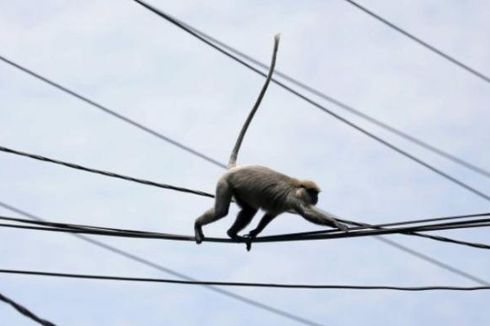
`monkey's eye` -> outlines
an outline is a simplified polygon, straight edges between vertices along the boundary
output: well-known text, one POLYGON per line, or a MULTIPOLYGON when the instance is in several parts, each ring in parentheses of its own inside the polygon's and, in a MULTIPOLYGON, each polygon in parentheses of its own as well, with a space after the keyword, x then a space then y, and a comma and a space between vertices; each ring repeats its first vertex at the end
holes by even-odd
POLYGON ((318 195, 318 191, 317 191, 314 189, 309 188, 311 189, 306 189, 307 192, 311 195, 318 195))

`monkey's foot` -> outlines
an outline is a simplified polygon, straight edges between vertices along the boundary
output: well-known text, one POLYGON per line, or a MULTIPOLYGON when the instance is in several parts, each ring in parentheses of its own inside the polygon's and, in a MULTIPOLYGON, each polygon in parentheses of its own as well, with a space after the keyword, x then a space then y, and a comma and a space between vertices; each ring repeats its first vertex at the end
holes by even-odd
POLYGON ((255 236, 249 233, 250 234, 245 235, 244 237, 246 245, 247 252, 251 250, 252 242, 255 238, 255 236))
POLYGON ((204 238, 204 235, 201 230, 197 229, 195 229, 195 238, 196 244, 201 244, 204 238))
POLYGON ((337 223, 336 226, 339 230, 346 232, 349 232, 349 227, 346 225, 341 223, 337 223))

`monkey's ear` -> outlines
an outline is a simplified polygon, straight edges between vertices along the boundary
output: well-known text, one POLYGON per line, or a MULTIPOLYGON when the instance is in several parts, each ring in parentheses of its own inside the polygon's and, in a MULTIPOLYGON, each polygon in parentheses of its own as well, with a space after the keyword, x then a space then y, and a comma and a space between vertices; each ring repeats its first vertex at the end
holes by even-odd
POLYGON ((321 192, 320 188, 312 181, 308 180, 302 180, 299 186, 302 188, 306 189, 308 191, 319 193, 321 192))

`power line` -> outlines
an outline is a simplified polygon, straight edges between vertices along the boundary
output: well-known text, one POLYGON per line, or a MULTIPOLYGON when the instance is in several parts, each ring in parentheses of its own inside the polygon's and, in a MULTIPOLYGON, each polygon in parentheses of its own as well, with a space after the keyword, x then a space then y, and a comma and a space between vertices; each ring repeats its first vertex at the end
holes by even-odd
POLYGON ((398 32, 415 42, 441 57, 465 70, 470 73, 488 83, 490 83, 490 78, 477 70, 472 68, 439 49, 433 46, 391 22, 375 13, 374 12, 352 0, 343 0, 359 9, 370 16, 381 22, 392 29, 398 32))
POLYGON ((455 286, 426 286, 404 287, 398 286, 376 285, 367 286, 359 285, 330 285, 298 284, 269 283, 245 282, 230 282, 208 281, 196 281, 169 279, 155 278, 130 277, 99 275, 77 274, 20 270, 4 269, 0 269, 0 273, 11 274, 37 276, 83 279, 114 281, 137 282, 164 283, 186 285, 204 285, 209 286, 232 287, 278 288, 289 289, 307 289, 314 290, 325 289, 348 290, 385 290, 408 291, 432 291, 436 290, 467 291, 490 290, 490 286, 475 286, 471 287, 455 286))
POLYGON ((177 147, 202 159, 220 167, 226 167, 226 166, 214 159, 205 155, 194 149, 170 138, 134 120, 104 106, 84 96, 77 92, 71 90, 47 78, 0 55, 0 60, 19 70, 24 72, 37 79, 56 88, 61 91, 74 97, 81 101, 86 103, 95 108, 103 112, 145 132, 160 139, 177 147))
MULTIPOLYGON (((377 239, 384 242, 389 245, 404 251, 409 254, 454 273, 466 278, 473 280, 481 284, 490 284, 484 280, 480 279, 452 266, 444 263, 434 258, 403 246, 391 240, 384 239, 381 237, 377 237, 377 239)), ((99 104, 72 91, 67 88, 56 83, 44 77, 1 56, 0 59, 1 60, 22 71, 66 93, 75 97, 96 108, 99 108, 99 104)), ((224 168, 226 165, 215 160, 206 160, 201 152, 196 154, 192 151, 187 151, 192 154, 218 166, 224 168)), ((180 148, 185 149, 180 146, 187 147, 187 146, 181 144, 174 140, 171 140, 170 143, 180 148)), ((161 139, 165 140, 166 136, 159 137, 154 133, 149 131, 147 132, 161 139)), ((262 75, 261 73, 245 63, 246 66, 262 75)), ((113 251, 124 256, 124 252, 113 251)), ((143 130, 150 130, 149 128, 144 126, 143 130)), ((138 127, 137 124, 129 123, 132 125, 138 127)), ((105 249, 111 250, 114 249, 113 247, 105 249)), ((239 301, 245 298, 237 298, 239 301)), ((273 78, 273 82, 278 83, 273 78)), ((123 120, 130 119, 125 117, 123 120)), ((150 263, 149 261, 145 261, 146 263, 150 263)), ((225 294, 230 296, 233 294, 225 294)), ((290 88, 285 89, 290 91, 290 88)), ((91 239, 86 240, 91 242, 91 239)))
MULTIPOLYGON (((1 146, 0 147, 0 151, 12 154, 30 158, 63 166, 83 171, 121 179, 146 185, 188 193, 212 198, 215 196, 209 193, 171 185, 154 182, 149 180, 141 179, 106 171, 90 168, 73 163, 71 163, 50 158, 36 154, 28 153, 1 146)), ((483 249, 487 249, 488 246, 484 244, 457 240, 445 237, 418 233, 416 232, 407 232, 403 234, 417 236, 439 241, 468 246, 483 249)), ((380 228, 380 226, 375 226, 363 223, 345 220, 338 218, 336 218, 346 223, 362 226, 366 228, 380 228)), ((173 240, 191 239, 190 237, 177 235, 167 235, 164 236, 173 240)), ((304 236, 307 236, 315 234, 324 234, 329 231, 314 231, 301 234, 303 240, 305 240, 304 236)), ((294 236, 292 235, 282 235, 286 237, 298 239, 299 233, 294 236)), ((15 226, 10 226, 2 225, 5 227, 13 227, 15 226)), ((392 226, 397 224, 395 223, 391 223, 392 226)))
MULTIPOLYGON (((412 233, 408 235, 414 235, 427 238, 434 240, 469 246, 485 249, 487 245, 478 243, 475 243, 457 240, 445 237, 416 233, 412 233)), ((33 154, 18 151, 7 148, 6 152, 32 158, 54 163, 73 168, 81 167, 80 165, 56 160, 33 154)), ((125 180, 139 182, 148 185, 157 186, 162 185, 151 181, 138 179, 131 177, 118 175, 118 177, 125 180)), ((188 241, 192 238, 185 236, 177 236, 173 235, 171 239, 178 240, 186 240, 188 241)), ((350 221, 346 221, 347 223, 367 226, 368 228, 377 227, 372 225, 350 221)), ((211 194, 207 194, 200 191, 190 190, 186 192, 208 196, 212 196, 211 194)), ((111 172, 104 171, 101 175, 110 176, 114 176, 115 174, 111 172)), ((88 172, 99 171, 94 169, 84 167, 81 169, 88 172)), ((173 186, 170 189, 185 189, 184 188, 173 186)), ((315 231, 311 233, 325 233, 325 231, 315 231)), ((440 262, 439 266, 445 266, 445 263, 440 262)), ((431 258, 427 261, 431 262, 436 259, 431 258)), ((450 271, 454 271, 455 267, 451 267, 450 271)), ((461 271, 460 275, 466 274, 465 272, 461 271)), ((165 188, 169 189, 167 184, 165 188)), ((404 250, 408 253, 411 251, 404 250)), ((445 218, 437 218, 440 219, 447 219, 445 218)), ((416 256, 420 258, 417 254, 416 256)))
POLYGON ((7 297, 0 293, 0 300, 10 305, 11 306, 21 314, 30 319, 44 326, 56 326, 55 324, 51 322, 41 318, 36 315, 28 309, 20 304, 7 297))
MULTIPOLYGON (((381 240, 392 246, 435 265, 466 278, 470 279, 481 284, 489 284, 487 281, 480 279, 457 268, 444 263, 434 258, 403 246, 393 241, 377 237, 377 239, 381 240)), ((98 108, 97 104, 95 102, 88 99, 84 100, 83 96, 79 95, 60 85, 53 82, 48 79, 37 74, 0 56, 0 59, 14 67, 21 70, 42 81, 80 99, 85 102, 98 108)), ((120 250, 118 248, 106 245, 103 243, 98 243, 97 245, 115 253, 140 262, 141 263, 171 274, 173 271, 167 268, 136 256, 120 250)), ((221 293, 253 305, 261 305, 261 304, 240 296, 231 293, 221 293)), ((296 95, 320 109, 321 109, 318 104, 308 99, 289 88, 285 89, 291 91, 296 95)), ((216 161, 215 163, 210 160, 207 161, 224 168, 225 165, 216 161)), ((276 309, 263 304, 261 308, 266 310, 271 309, 276 309)), ((288 314, 288 313, 277 309, 274 311, 270 311, 279 314, 283 313, 288 314)), ((169 142, 180 148, 179 143, 173 140, 169 142)), ((91 242, 95 244, 93 239, 85 238, 85 241, 91 242)), ((220 289, 212 289, 212 290, 220 293, 223 291, 220 289)), ((193 154, 206 160, 201 156, 193 153, 192 151, 187 151, 193 154)), ((253 70, 255 69, 245 63, 246 66, 253 70)), ((308 323, 308 320, 303 320, 303 323, 308 323)), ((148 131, 149 133, 159 137, 151 132, 148 131)), ((273 80, 273 82, 278 83, 277 81, 273 80)), ((259 71, 255 71, 262 75, 259 71)), ((165 140, 165 136, 161 139, 165 140)), ((290 317, 294 319, 292 314, 290 317)), ((133 124, 134 126, 138 127, 137 125, 133 124)))
MULTIPOLYGON (((333 104, 344 110, 361 118, 381 128, 406 140, 453 162, 485 177, 490 178, 490 172, 485 169, 434 146, 387 123, 365 113, 333 97, 278 70, 275 70, 274 75, 279 76, 285 80, 333 104)), ((179 20, 179 22, 186 26, 190 29, 212 42, 242 58, 264 69, 268 69, 268 65, 227 44, 220 40, 179 20)), ((173 17, 174 19, 178 20, 177 18, 173 17)))
POLYGON ((214 195, 206 192, 195 190, 190 189, 156 182, 144 179, 137 178, 112 172, 91 168, 87 167, 77 164, 59 160, 50 158, 40 155, 25 152, 16 150, 2 146, 0 146, 0 151, 12 154, 30 158, 41 161, 55 164, 87 172, 124 180, 146 185, 160 188, 172 190, 180 192, 188 193, 201 196, 214 198, 214 195))
MULTIPOLYGON (((178 278, 189 281, 197 281, 195 278, 179 272, 170 268, 116 247, 80 234, 74 234, 72 235, 84 241, 92 244, 103 249, 161 272, 163 272, 178 278)), ((236 300, 246 304, 263 310, 276 315, 305 325, 316 326, 321 326, 321 324, 298 315, 272 306, 250 298, 216 287, 203 285, 208 289, 212 291, 236 300)), ((10 211, 14 212, 31 219, 39 221, 43 221, 42 218, 1 201, 0 202, 0 206, 10 211)))
MULTIPOLYGON (((357 230, 395 226, 398 226, 423 223, 456 220, 460 220, 469 218, 482 217, 490 216, 490 212, 484 212, 486 213, 469 214, 448 216, 431 218, 418 219, 384 223, 373 225, 374 224, 361 223, 350 220, 342 219, 336 216, 335 218, 340 221, 349 224, 357 225, 357 230)), ((318 234, 322 234, 329 231, 327 230, 321 230, 319 231, 314 231, 283 234, 286 236, 305 236, 318 234)), ((328 213, 330 215, 334 214, 328 213)))
MULTIPOLYGON (((259 243, 264 242, 273 242, 296 241, 319 240, 373 236, 388 234, 395 234, 399 233, 407 235, 417 235, 424 236, 430 239, 478 248, 490 250, 490 245, 479 243, 462 241, 435 235, 419 234, 418 232, 436 231, 469 228, 490 227, 490 218, 485 219, 480 219, 447 223, 430 224, 408 227, 388 228, 390 229, 383 228, 378 225, 370 225, 369 228, 365 227, 352 228, 348 233, 332 229, 324 232, 312 234, 274 235, 255 238, 253 242, 259 243)), ((91 225, 84 225, 64 223, 58 223, 47 221, 34 221, 10 217, 0 216, 0 220, 29 224, 42 225, 40 226, 28 226, 24 225, 0 223, 0 227, 43 231, 58 232, 104 236, 144 239, 172 240, 177 241, 195 241, 194 236, 135 230, 102 227, 91 225)), ((221 243, 243 243, 249 240, 245 238, 238 240, 224 238, 210 238, 203 239, 208 242, 221 243)))
MULTIPOLYGON (((381 144, 404 156, 410 160, 428 169, 455 184, 490 202, 490 196, 441 170, 426 162, 407 152, 387 141, 379 137, 363 128, 347 119, 337 114, 295 90, 280 82, 272 78, 272 81, 284 89, 307 102, 336 119, 353 128, 381 144)), ((133 0, 145 8, 152 12, 198 39, 223 54, 260 75, 265 77, 266 74, 208 40, 192 30, 178 20, 164 12, 140 0, 133 0)))
MULTIPOLYGON (((475 282, 481 285, 490 286, 490 282, 442 261, 428 255, 407 247, 394 241, 378 235, 375 239, 404 252, 448 271, 454 274, 475 282)), ((118 248, 79 234, 73 234, 73 236, 121 256, 152 268, 169 274, 182 279, 187 280, 195 281, 195 279, 189 276, 176 271, 164 266, 118 248)), ((297 322, 308 325, 321 325, 304 318, 276 308, 222 289, 213 287, 206 287, 210 290, 235 299, 242 302, 278 315, 297 322)), ((0 206, 4 208, 34 220, 43 221, 43 219, 37 216, 10 205, 4 202, 0 201, 0 206)))

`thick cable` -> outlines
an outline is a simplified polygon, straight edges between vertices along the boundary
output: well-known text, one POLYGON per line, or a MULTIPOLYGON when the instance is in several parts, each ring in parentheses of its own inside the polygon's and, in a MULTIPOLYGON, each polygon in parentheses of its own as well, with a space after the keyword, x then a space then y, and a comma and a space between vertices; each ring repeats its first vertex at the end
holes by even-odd
POLYGON ((45 162, 47 162, 75 169, 106 176, 114 178, 122 179, 128 181, 160 188, 172 190, 207 197, 214 198, 213 194, 201 191, 156 182, 149 180, 142 179, 107 171, 91 168, 77 164, 59 160, 36 154, 29 153, 1 146, 0 145, 0 151, 20 156, 26 157, 45 162))
POLYGON ((271 283, 245 282, 232 282, 210 281, 193 281, 172 279, 152 278, 134 277, 114 276, 50 272, 34 271, 10 269, 0 269, 0 273, 8 274, 66 278, 113 281, 156 283, 162 283, 186 285, 201 285, 227 287, 243 287, 266 288, 297 289, 322 290, 384 290, 407 291, 432 291, 436 290, 459 291, 467 291, 490 290, 490 286, 449 286, 443 285, 403 287, 401 286, 377 285, 333 285, 297 284, 271 283))
MULTIPOLYGON (((301 236, 296 235, 292 236, 288 235, 275 235, 255 238, 253 242, 272 242, 322 240, 383 235, 384 234, 410 234, 418 232, 436 231, 469 228, 486 227, 490 226, 490 218, 468 221, 445 223, 441 223, 389 229, 372 226, 373 229, 361 229, 357 230, 353 229, 347 233, 334 230, 320 234, 313 234, 301 236)), ((112 228, 74 224, 49 222, 45 221, 32 221, 16 218, 0 216, 0 220, 31 224, 42 225, 40 226, 30 226, 14 224, 8 224, 0 223, 0 227, 10 228, 69 233, 131 238, 168 240, 181 241, 196 241, 193 236, 134 230, 112 228)), ((430 239, 468 246, 476 248, 490 250, 490 245, 456 240, 435 235, 426 235, 430 239)), ((221 243, 242 243, 248 240, 245 238, 235 240, 224 238, 214 238, 210 237, 203 239, 208 242, 221 243)))
MULTIPOLYGON (((39 155, 16 150, 2 146, 0 146, 0 151, 12 154, 30 158, 63 166, 75 169, 110 177, 117 178, 142 184, 188 193, 213 198, 213 194, 181 187, 154 182, 149 180, 141 179, 106 171, 90 168, 77 164, 58 160, 39 155)), ((436 236, 411 232, 406 234, 413 235, 439 241, 470 246, 477 248, 486 249, 486 245, 484 244, 467 242, 440 236, 436 236)), ((362 223, 336 218, 346 223, 362 226, 365 228, 379 228, 383 226, 375 226, 364 223, 362 223)), ((322 230, 324 231, 318 231, 299 233, 295 233, 295 237, 316 234, 322 234, 330 232, 328 231, 322 230)), ((399 224, 397 223, 390 223, 391 226, 399 224)), ((437 218, 440 219, 449 219, 447 218, 437 218)), ((293 236, 291 233, 289 236, 293 236)))

